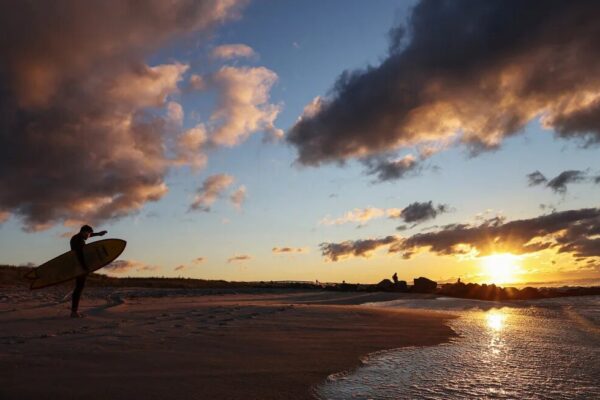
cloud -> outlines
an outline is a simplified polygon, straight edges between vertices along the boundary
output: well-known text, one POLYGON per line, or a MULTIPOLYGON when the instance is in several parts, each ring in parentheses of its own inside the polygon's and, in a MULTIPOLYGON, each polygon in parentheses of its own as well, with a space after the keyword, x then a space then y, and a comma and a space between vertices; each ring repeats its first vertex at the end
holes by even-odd
POLYGON ((547 186, 556 192, 560 192, 562 193, 566 192, 566 185, 569 183, 575 183, 585 181, 587 178, 587 174, 585 171, 570 170, 564 171, 554 178, 547 183, 547 186))
POLYGON ((289 247, 272 247, 272 252, 276 254, 297 253, 303 253, 307 252, 307 249, 298 247, 299 248, 289 247))
POLYGON ((547 187, 551 188, 555 192, 562 193, 566 193, 568 184, 573 183, 579 183, 588 181, 597 183, 599 177, 593 177, 589 176, 587 171, 573 170, 565 170, 555 177, 549 180, 542 174, 538 170, 532 173, 527 175, 529 182, 529 186, 541 185, 545 183, 547 187))
POLYGON ((229 44, 227 45, 221 45, 216 47, 212 50, 211 55, 214 58, 228 60, 236 58, 251 58, 256 56, 255 51, 251 47, 244 44, 229 44))
POLYGON ((241 262, 246 261, 251 259, 251 256, 247 255, 237 255, 239 256, 234 256, 229 258, 227 261, 227 263, 236 262, 241 262))
POLYGON ((189 80, 189 88, 195 90, 199 90, 197 91, 204 90, 206 87, 206 83, 203 77, 197 74, 191 74, 189 80))
MULTIPOLYGON (((182 264, 174 268, 174 271, 181 271, 186 270, 191 268, 191 266, 190 265, 182 264)), ((192 259, 192 264, 199 265, 197 264, 202 264, 205 260, 205 258, 203 257, 198 257, 193 260, 192 259)))
POLYGON ((159 267, 145 264, 139 261, 131 260, 117 260, 102 268, 103 270, 109 273, 121 274, 127 272, 135 271, 140 272, 149 272, 158 271, 159 267))
MULTIPOLYGON (((597 22, 600 15, 600 3, 584 1, 567 2, 559 1, 529 2, 514 0, 498 0, 475 2, 423 0, 415 6, 406 26, 393 26, 389 52, 380 65, 341 73, 327 98, 320 99, 318 109, 310 114, 305 113, 288 132, 286 140, 296 148, 298 163, 312 166, 351 159, 377 156, 401 149, 434 144, 440 151, 452 145, 462 145, 474 153, 499 147, 505 138, 520 133, 531 120, 540 118, 544 127, 555 131, 559 137, 578 139, 585 146, 600 143, 600 28, 597 22)), ((387 171, 385 163, 382 168, 373 168, 372 172, 387 171)), ((397 175, 402 176, 404 169, 399 168, 397 175)), ((382 178, 395 175, 383 173, 382 178)))
POLYGON ((178 85, 189 66, 175 62, 151 67, 143 61, 168 42, 190 34, 199 39, 206 37, 212 27, 238 15, 238 1, 172 1, 150 0, 141 5, 129 2, 115 4, 97 0, 84 1, 67 0, 56 3, 0 3, 0 73, 0 209, 20 217, 28 230, 44 229, 67 219, 95 222, 116 218, 136 212, 147 202, 159 200, 167 191, 165 176, 170 162, 164 149, 170 118, 179 117, 175 106, 168 97, 178 92, 178 85))
POLYGON ((246 186, 242 185, 230 195, 230 200, 235 207, 239 210, 241 210, 243 204, 246 198, 246 186))
POLYGON ((189 165, 194 170, 198 170, 204 167, 207 162, 207 157, 204 151, 207 147, 207 134, 205 125, 200 123, 184 132, 178 137, 176 147, 176 158, 174 163, 180 165, 189 165))
POLYGON ((539 185, 545 183, 547 183, 547 179, 542 173, 538 171, 535 171, 527 175, 528 181, 529 186, 534 186, 539 185))
POLYGON ((379 182, 396 180, 420 173, 422 169, 421 161, 417 160, 411 153, 401 158, 395 159, 388 159, 380 157, 371 157, 362 161, 367 167, 367 175, 375 175, 379 182))
POLYGON ((402 210, 399 216, 393 215, 390 218, 399 218, 408 223, 420 223, 434 218, 438 215, 442 213, 448 212, 448 205, 441 204, 434 206, 431 200, 428 202, 414 202, 410 204, 402 210))
POLYGON ((582 209, 557 212, 528 219, 517 220, 506 222, 501 219, 495 218, 484 222, 478 225, 458 224, 448 225, 435 232, 421 233, 400 240, 389 249, 393 252, 402 252, 406 258, 420 250, 425 249, 440 255, 463 254, 474 250, 480 255, 507 252, 518 254, 532 253, 547 249, 554 249, 560 253, 571 253, 575 258, 592 257, 600 257, 600 242, 597 237, 600 233, 600 208, 595 208, 582 209))
POLYGON ((167 102, 167 121, 176 127, 180 127, 183 123, 184 115, 184 111, 182 105, 174 101, 167 102))
POLYGON ((388 247, 388 253, 401 253, 404 258, 410 258, 419 251, 429 251, 439 255, 462 255, 472 253, 480 257, 496 253, 528 254, 550 249, 560 253, 567 253, 574 257, 576 261, 587 261, 600 257, 600 208, 588 208, 584 209, 563 211, 526 219, 509 221, 496 217, 485 221, 477 225, 465 224, 453 224, 447 225, 436 231, 416 234, 405 238, 392 236, 376 239, 370 239, 321 244, 322 255, 332 261, 352 256, 365 257, 378 248, 388 247))
POLYGON ((319 221, 319 225, 340 225, 348 223, 355 223, 364 224, 368 221, 386 216, 391 219, 400 219, 408 223, 412 223, 417 224, 436 217, 438 215, 449 211, 449 206, 442 204, 434 206, 432 201, 428 202, 413 202, 403 209, 395 208, 382 209, 374 207, 360 208, 356 208, 347 212, 342 216, 337 218, 325 217, 319 221))
POLYGON ((205 179, 201 187, 198 189, 198 193, 195 197, 190 207, 190 210, 199 210, 207 212, 210 211, 211 206, 234 181, 233 176, 225 174, 216 174, 210 176, 205 179))
POLYGON ((343 216, 333 219, 329 216, 324 217, 323 219, 319 221, 319 225, 339 225, 347 223, 358 223, 363 224, 367 222, 372 219, 383 217, 385 214, 385 210, 373 207, 368 207, 363 209, 356 208, 351 211, 346 212, 343 216))
POLYGON ((281 109, 280 105, 269 103, 269 91, 278 78, 276 73, 264 67, 237 67, 225 66, 211 76, 211 83, 219 89, 219 97, 217 107, 210 117, 211 129, 211 140, 215 145, 230 146, 235 145, 246 139, 250 134, 263 130, 268 137, 277 138, 283 137, 283 131, 275 127, 274 123, 281 109))
POLYGON ((339 243, 321 243, 320 248, 323 256, 331 261, 335 262, 341 259, 353 257, 369 257, 377 248, 388 246, 397 242, 398 239, 394 236, 389 236, 379 239, 364 239, 352 241, 346 241, 339 243))

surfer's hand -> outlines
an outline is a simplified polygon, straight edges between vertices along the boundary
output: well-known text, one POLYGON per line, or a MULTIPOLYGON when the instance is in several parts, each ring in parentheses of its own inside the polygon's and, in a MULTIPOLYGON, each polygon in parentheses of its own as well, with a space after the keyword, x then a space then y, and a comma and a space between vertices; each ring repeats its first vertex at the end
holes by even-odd
POLYGON ((97 233, 99 236, 103 236, 108 232, 105 230, 102 231, 97 233))

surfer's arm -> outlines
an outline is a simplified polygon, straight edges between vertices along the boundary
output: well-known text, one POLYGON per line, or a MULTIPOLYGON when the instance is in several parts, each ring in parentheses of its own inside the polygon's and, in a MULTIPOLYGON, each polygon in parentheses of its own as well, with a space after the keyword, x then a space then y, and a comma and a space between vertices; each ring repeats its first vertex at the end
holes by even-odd
POLYGON ((91 237, 98 236, 103 236, 108 232, 105 230, 99 232, 95 232, 90 235, 91 237))

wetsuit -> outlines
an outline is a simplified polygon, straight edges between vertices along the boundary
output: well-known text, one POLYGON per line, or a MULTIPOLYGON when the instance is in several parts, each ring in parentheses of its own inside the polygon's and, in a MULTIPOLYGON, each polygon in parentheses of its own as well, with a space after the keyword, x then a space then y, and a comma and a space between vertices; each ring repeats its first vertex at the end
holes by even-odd
MULTIPOLYGON (((85 240, 79 232, 71 238, 70 243, 70 248, 74 251, 79 262, 82 267, 86 270, 88 270, 87 262, 86 264, 83 253, 83 248, 85 245, 85 240)), ((77 311, 78 309, 79 302, 85 283, 87 275, 83 275, 76 278, 76 285, 72 295, 72 311, 77 311)))

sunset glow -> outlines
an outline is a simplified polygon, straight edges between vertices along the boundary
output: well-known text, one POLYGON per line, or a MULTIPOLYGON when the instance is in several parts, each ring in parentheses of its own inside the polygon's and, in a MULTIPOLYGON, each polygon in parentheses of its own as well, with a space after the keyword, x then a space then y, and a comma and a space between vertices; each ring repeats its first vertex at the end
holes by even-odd
POLYGON ((506 252, 502 254, 495 254, 481 258, 481 263, 484 270, 483 274, 489 277, 490 283, 501 284, 518 282, 519 280, 518 276, 521 270, 520 265, 521 258, 506 252))

